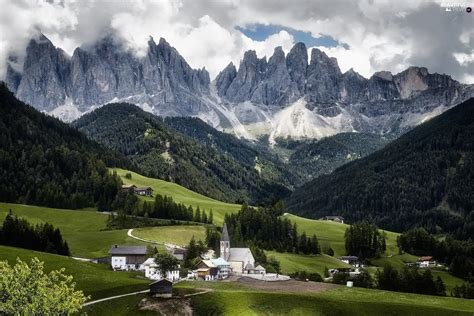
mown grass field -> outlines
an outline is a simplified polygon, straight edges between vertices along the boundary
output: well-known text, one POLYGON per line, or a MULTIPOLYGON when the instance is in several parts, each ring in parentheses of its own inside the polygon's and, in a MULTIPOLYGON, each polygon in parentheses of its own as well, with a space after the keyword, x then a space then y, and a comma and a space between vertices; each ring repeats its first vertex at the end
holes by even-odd
POLYGON ((175 226, 153 227, 139 228, 133 230, 133 235, 137 237, 162 243, 170 243, 181 246, 187 246, 193 235, 196 241, 201 240, 205 241, 205 234, 206 230, 204 226, 198 226, 187 225, 183 226, 175 226))
MULTIPOLYGON (((141 175, 131 171, 116 168, 115 168, 109 170, 114 171, 121 177, 123 184, 133 184, 137 186, 150 187, 154 190, 154 193, 173 197, 174 201, 194 208, 199 207, 207 212, 213 210, 214 223, 218 225, 222 225, 226 213, 233 213, 238 211, 241 207, 240 205, 227 203, 216 200, 190 190, 177 184, 158 179, 150 178, 141 175), (131 179, 127 179, 125 176, 128 172, 132 175, 131 179)), ((149 201, 154 201, 154 198, 150 197, 142 197, 142 199, 149 201)))
POLYGON ((76 284, 76 288, 82 290, 86 295, 90 295, 92 300, 146 289, 149 282, 140 274, 133 272, 113 272, 106 264, 97 264, 78 261, 72 258, 24 249, 2 246, 0 246, 0 260, 7 260, 11 266, 16 263, 16 257, 28 262, 35 257, 44 262, 44 266, 46 271, 56 270, 61 268, 65 268, 65 274, 72 275, 76 284))
POLYGON ((25 218, 33 224, 47 222, 60 229, 63 236, 67 241, 72 255, 77 257, 94 258, 106 256, 111 246, 115 244, 122 245, 146 245, 146 243, 141 242, 127 236, 127 230, 104 230, 106 227, 107 215, 96 212, 94 209, 80 210, 67 210, 16 204, 4 203, 0 203, 0 221, 2 222, 10 208, 16 216, 25 218))
POLYGON ((289 253, 280 253, 273 251, 266 251, 267 256, 273 256, 280 262, 281 270, 282 274, 287 274, 298 271, 306 271, 312 273, 316 272, 323 276, 325 266, 329 269, 334 268, 341 268, 350 267, 350 265, 346 264, 335 258, 325 255, 318 255, 314 256, 293 254, 289 253))
POLYGON ((281 315, 285 314, 294 315, 381 315, 385 314, 396 315, 471 315, 474 311, 474 301, 462 299, 439 297, 355 288, 338 287, 334 289, 317 293, 289 292, 275 292, 257 291, 240 284, 236 284, 209 282, 181 282, 176 287, 214 288, 214 292, 196 296, 192 299, 194 311, 197 315, 215 315, 219 314, 232 315, 265 315, 274 314, 281 315))

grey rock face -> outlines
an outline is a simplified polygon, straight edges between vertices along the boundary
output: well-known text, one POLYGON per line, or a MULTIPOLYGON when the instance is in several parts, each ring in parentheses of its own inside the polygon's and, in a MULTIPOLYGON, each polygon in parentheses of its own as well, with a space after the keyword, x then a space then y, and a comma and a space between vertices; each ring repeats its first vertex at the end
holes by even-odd
POLYGON ((288 54, 286 60, 287 67, 291 80, 295 83, 300 96, 301 96, 305 93, 306 70, 308 65, 308 56, 307 49, 304 43, 296 43, 293 47, 288 54))
POLYGON ((157 46, 152 38, 148 43, 148 54, 140 59, 127 50, 112 36, 106 36, 92 46, 77 48, 70 59, 62 50, 57 48, 42 34, 38 40, 32 40, 28 46, 22 74, 16 76, 11 68, 9 80, 11 86, 15 87, 15 80, 19 81, 16 92, 18 98, 33 105, 40 110, 49 111, 65 104, 67 97, 82 112, 115 99, 147 104, 161 109, 164 113, 177 115, 196 114, 206 106, 200 98, 204 94, 208 94, 210 79, 206 69, 196 70, 192 69, 178 52, 162 38, 157 46))
POLYGON ((55 47, 44 35, 40 35, 38 39, 32 39, 27 46, 27 52, 23 67, 23 73, 16 90, 16 95, 20 100, 44 110, 49 111, 64 103, 67 94, 66 89, 70 68, 69 59, 65 52, 55 47))
POLYGON ((233 63, 232 62, 228 64, 228 65, 224 70, 219 73, 215 80, 216 84, 217 91, 219 96, 225 96, 228 88, 236 76, 237 75, 237 71, 233 63))
POLYGON ((314 48, 311 54, 311 60, 307 69, 306 80, 306 93, 311 104, 312 103, 320 102, 322 103, 333 102, 339 99, 340 93, 342 75, 336 60, 335 58, 330 58, 323 52, 318 49, 314 48))

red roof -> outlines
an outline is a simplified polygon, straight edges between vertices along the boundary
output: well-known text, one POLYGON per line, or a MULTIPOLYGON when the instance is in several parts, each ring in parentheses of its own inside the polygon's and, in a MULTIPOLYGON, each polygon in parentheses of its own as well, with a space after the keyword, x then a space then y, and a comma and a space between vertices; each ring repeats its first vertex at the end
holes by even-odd
POLYGON ((418 261, 432 261, 433 257, 431 256, 423 256, 419 258, 418 261))

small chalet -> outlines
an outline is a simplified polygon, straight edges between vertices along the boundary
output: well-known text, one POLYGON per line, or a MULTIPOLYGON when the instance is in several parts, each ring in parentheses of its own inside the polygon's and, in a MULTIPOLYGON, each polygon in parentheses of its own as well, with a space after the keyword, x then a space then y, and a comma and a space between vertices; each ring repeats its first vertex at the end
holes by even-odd
POLYGON ((356 256, 342 256, 338 259, 347 264, 354 265, 358 265, 359 263, 359 258, 356 256))
POLYGON ((217 267, 217 273, 216 278, 219 279, 227 279, 230 273, 230 263, 229 263, 222 258, 220 257, 216 259, 211 259, 212 264, 217 267))
POLYGON ((211 260, 201 260, 201 261, 196 267, 197 277, 206 280, 213 280, 217 278, 218 270, 218 268, 213 264, 211 260))
POLYGON ((114 270, 144 270, 143 262, 145 262, 147 253, 147 248, 143 246, 121 246, 115 245, 110 248, 109 253, 111 260, 111 265, 114 270))
POLYGON ((145 196, 152 196, 153 190, 151 187, 138 187, 132 184, 127 184, 129 185, 122 185, 122 191, 125 192, 132 192, 138 195, 145 196))
POLYGON ((153 189, 150 187, 137 187, 135 188, 135 192, 137 195, 144 196, 151 196, 153 192, 153 189))
POLYGON ((432 256, 423 256, 418 259, 418 265, 420 268, 424 268, 436 266, 437 262, 434 260, 432 256))
POLYGON ((339 223, 344 223, 344 218, 341 216, 325 216, 320 219, 322 220, 331 221, 339 223))
MULTIPOLYGON (((153 280, 159 280, 163 279, 163 276, 162 276, 157 264, 155 262, 154 258, 148 258, 143 264, 143 265, 145 272, 145 277, 146 277, 153 280)), ((175 281, 179 280, 179 269, 177 269, 172 271, 168 271, 165 279, 172 281, 175 281)))
POLYGON ((164 279, 154 282, 149 285, 150 293, 152 296, 159 297, 171 297, 172 295, 173 286, 173 282, 170 281, 166 279, 164 279))

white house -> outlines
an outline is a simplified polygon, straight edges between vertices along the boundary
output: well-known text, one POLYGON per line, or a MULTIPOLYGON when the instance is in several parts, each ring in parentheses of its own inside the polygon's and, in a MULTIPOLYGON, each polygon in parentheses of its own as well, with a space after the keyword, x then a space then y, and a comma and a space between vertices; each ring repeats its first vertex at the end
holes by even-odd
MULTIPOLYGON (((155 263, 154 258, 148 258, 143 264, 145 272, 145 277, 146 277, 153 280, 159 280, 163 279, 161 273, 158 268, 158 265, 155 263)), ((171 271, 167 271, 166 279, 167 279, 171 281, 175 281, 179 280, 179 269, 171 271)))
POLYGON ((436 262, 433 258, 432 256, 423 256, 418 259, 418 265, 420 268, 424 268, 436 266, 437 263, 436 262))
POLYGON ((216 274, 217 279, 227 279, 230 273, 230 264, 222 258, 220 257, 216 259, 211 259, 212 264, 216 267, 217 267, 217 276, 216 274))
POLYGON ((143 246, 121 246, 115 245, 110 248, 109 253, 111 260, 111 265, 114 270, 144 270, 143 264, 146 260, 147 248, 143 246))

